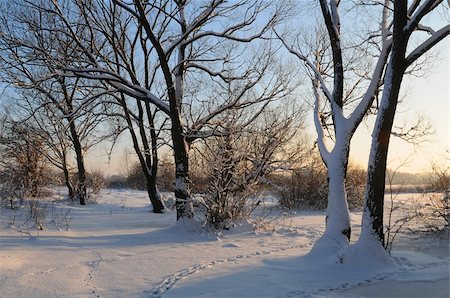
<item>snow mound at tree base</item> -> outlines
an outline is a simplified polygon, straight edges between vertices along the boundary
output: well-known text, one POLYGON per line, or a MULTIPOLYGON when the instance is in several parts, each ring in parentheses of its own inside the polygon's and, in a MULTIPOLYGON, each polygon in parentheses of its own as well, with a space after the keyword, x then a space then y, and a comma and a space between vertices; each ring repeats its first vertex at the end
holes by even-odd
POLYGON ((362 233, 360 237, 356 243, 346 248, 341 249, 337 254, 339 262, 347 266, 351 266, 356 267, 361 266, 362 269, 375 271, 379 270, 392 269, 396 269, 396 264, 383 247, 374 234, 362 233))

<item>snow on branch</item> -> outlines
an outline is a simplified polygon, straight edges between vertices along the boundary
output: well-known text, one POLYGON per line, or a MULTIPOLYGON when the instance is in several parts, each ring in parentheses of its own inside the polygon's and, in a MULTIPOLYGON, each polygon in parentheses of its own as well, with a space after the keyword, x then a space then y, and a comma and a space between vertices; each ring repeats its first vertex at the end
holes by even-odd
POLYGON ((406 57, 407 65, 409 66, 424 54, 435 45, 445 38, 447 36, 450 34, 450 25, 447 25, 433 34, 433 35, 426 40, 415 49, 406 57))
POLYGON ((246 78, 248 74, 248 72, 247 72, 240 76, 229 76, 225 75, 223 71, 214 71, 200 64, 191 62, 186 65, 186 69, 191 68, 195 68, 205 72, 210 76, 213 77, 218 77, 224 81, 225 83, 229 83, 235 80, 240 80, 246 78))
POLYGON ((375 98, 376 93, 379 89, 388 58, 391 51, 392 45, 392 39, 388 39, 390 40, 385 41, 382 51, 379 57, 369 85, 365 93, 363 98, 353 112, 349 118, 352 131, 356 130, 357 127, 367 112, 367 111, 372 104, 375 98))
POLYGON ((325 138, 322 125, 321 117, 319 109, 320 95, 318 91, 319 86, 318 85, 318 80, 314 78, 313 83, 313 89, 315 97, 314 110, 314 122, 316 131, 318 136, 317 141, 317 142, 319 149, 320 154, 325 164, 328 164, 329 160, 330 152, 327 148, 325 142, 325 138))
POLYGON ((138 85, 131 83, 124 79, 118 74, 103 68, 66 68, 66 70, 74 74, 85 78, 97 80, 106 82, 110 85, 115 88, 120 92, 123 92, 129 96, 142 100, 147 101, 155 105, 165 113, 169 115, 170 111, 169 105, 164 102, 158 97, 154 94, 148 90, 138 85))
MULTIPOLYGON (((427 0, 426 2, 419 7, 418 6, 418 3, 413 3, 414 7, 418 7, 417 9, 414 14, 410 18, 404 29, 405 33, 409 35, 411 35, 414 30, 416 30, 419 25, 419 23, 422 19, 423 17, 429 13, 440 4, 443 0, 427 0)), ((409 12, 410 14, 414 11, 410 10, 409 12)))

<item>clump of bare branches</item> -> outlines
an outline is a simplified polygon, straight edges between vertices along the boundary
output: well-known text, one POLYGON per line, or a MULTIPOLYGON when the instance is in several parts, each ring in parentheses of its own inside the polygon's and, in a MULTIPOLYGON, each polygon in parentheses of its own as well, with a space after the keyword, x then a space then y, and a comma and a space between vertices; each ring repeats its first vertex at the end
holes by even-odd
POLYGON ((9 201, 9 207, 13 209, 18 199, 22 204, 25 197, 30 197, 35 198, 47 193, 46 187, 51 180, 50 178, 51 172, 47 161, 42 153, 45 149, 43 144, 40 139, 35 136, 25 123, 18 123, 11 120, 5 120, 2 133, 0 137, 0 169, 1 187, 0 194, 3 201, 9 201))
POLYGON ((255 195, 261 186, 271 183, 269 176, 273 173, 288 166, 291 161, 295 156, 296 152, 290 145, 290 141, 298 132, 298 124, 296 117, 301 117, 301 115, 286 113, 283 118, 281 112, 274 110, 268 110, 261 114, 261 118, 251 124, 242 128, 239 124, 237 115, 230 115, 223 125, 229 133, 210 139, 198 146, 196 153, 202 157, 204 168, 203 180, 197 177, 197 181, 202 181, 207 183, 202 192, 201 210, 206 224, 218 229, 227 229, 240 220, 247 220, 260 203, 259 198, 255 195))
MULTIPOLYGON (((426 189, 430 194, 427 201, 426 206, 423 212, 424 223, 426 228, 431 231, 449 231, 450 209, 450 166, 441 162, 440 165, 436 163, 432 163, 431 169, 432 171, 429 178, 426 189)), ((446 161, 450 161, 449 157, 446 161)))
POLYGON ((317 154, 313 155, 305 155, 303 161, 305 164, 298 169, 292 171, 288 171, 280 176, 279 183, 280 184, 276 189, 276 193, 279 200, 279 204, 283 207, 289 209, 299 209, 303 208, 312 209, 325 209, 327 204, 326 197, 327 197, 326 170, 322 163, 319 156, 317 154))
POLYGON ((384 238, 385 240, 384 247, 389 254, 393 247, 394 242, 399 233, 405 230, 409 223, 420 216, 419 205, 417 201, 410 199, 409 202, 403 200, 399 200, 398 196, 401 190, 399 187, 394 187, 393 182, 399 168, 406 163, 403 163, 392 171, 387 171, 387 190, 389 199, 387 207, 387 219, 384 228, 384 238))
POLYGON ((87 186, 89 190, 91 196, 100 194, 101 189, 105 188, 105 178, 103 174, 100 170, 94 170, 92 171, 87 173, 87 186))
MULTIPOLYGON (((326 169, 322 162, 318 153, 314 151, 305 151, 300 159, 303 164, 296 169, 291 171, 287 171, 279 177, 279 184, 276 188, 276 193, 279 199, 279 204, 283 207, 289 209, 309 209, 322 210, 326 208, 327 204, 328 185, 326 169)), ((364 192, 366 172, 362 167, 351 162, 348 166, 346 178, 346 191, 349 208, 353 210, 362 208, 364 192)))
POLYGON ((31 199, 33 200, 28 200, 28 206, 29 214, 27 218, 26 222, 30 222, 33 223, 38 230, 44 230, 46 223, 46 219, 48 212, 47 204, 35 199, 31 199))

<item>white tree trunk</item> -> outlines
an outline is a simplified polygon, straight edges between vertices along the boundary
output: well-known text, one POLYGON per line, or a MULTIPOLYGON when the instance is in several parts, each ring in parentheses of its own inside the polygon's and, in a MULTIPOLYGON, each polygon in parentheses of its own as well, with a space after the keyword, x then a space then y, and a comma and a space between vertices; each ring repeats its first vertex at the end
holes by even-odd
POLYGON ((345 180, 347 168, 349 152, 349 142, 341 139, 335 145, 332 151, 327 155, 325 160, 328 171, 328 202, 326 214, 326 228, 324 233, 314 246, 310 253, 325 253, 329 255, 334 253, 344 247, 348 247, 351 230, 350 223, 350 218, 345 187, 345 180))

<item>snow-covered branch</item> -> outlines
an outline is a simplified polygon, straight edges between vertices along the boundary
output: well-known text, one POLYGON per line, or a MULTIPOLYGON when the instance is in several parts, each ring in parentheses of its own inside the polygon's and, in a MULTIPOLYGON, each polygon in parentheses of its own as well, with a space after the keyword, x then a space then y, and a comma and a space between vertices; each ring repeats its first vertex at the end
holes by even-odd
MULTIPOLYGON (((433 9, 437 7, 443 0, 426 0, 421 6, 417 8, 414 13, 410 18, 407 24, 404 29, 404 31, 407 35, 411 35, 414 30, 419 26, 419 24, 423 17, 430 13, 433 9)), ((413 6, 419 4, 417 3, 413 3, 413 6)))
POLYGON ((406 57, 406 61, 408 66, 415 62, 418 59, 435 45, 441 41, 450 34, 450 25, 447 25, 434 33, 434 34, 417 47, 406 57))

